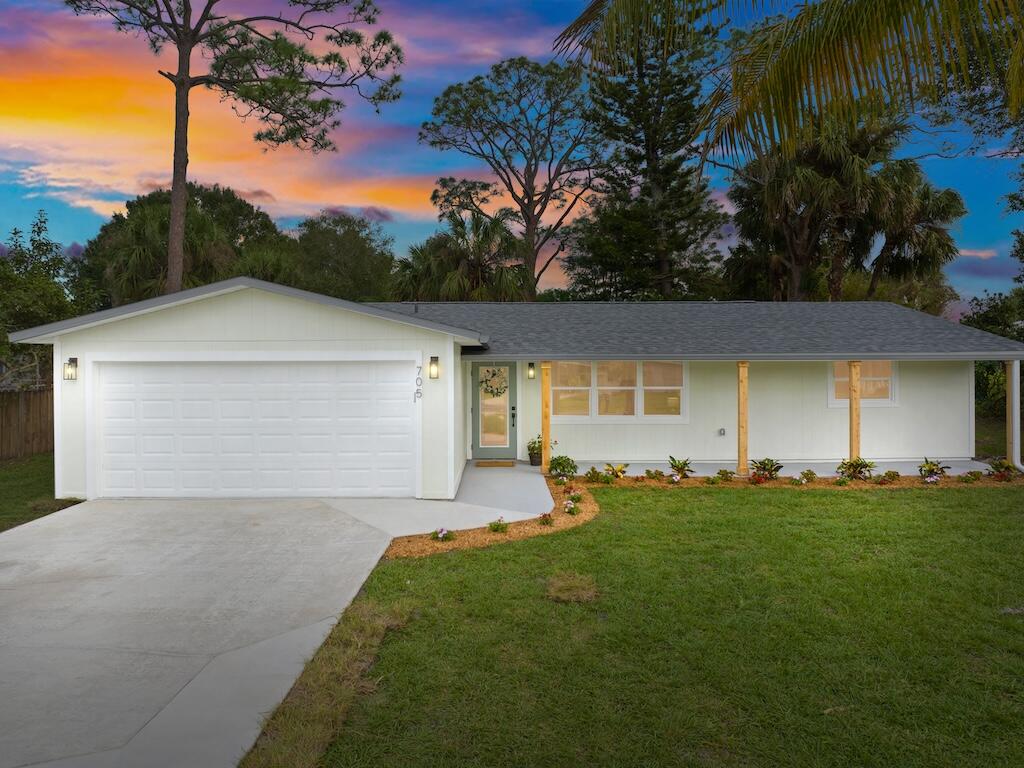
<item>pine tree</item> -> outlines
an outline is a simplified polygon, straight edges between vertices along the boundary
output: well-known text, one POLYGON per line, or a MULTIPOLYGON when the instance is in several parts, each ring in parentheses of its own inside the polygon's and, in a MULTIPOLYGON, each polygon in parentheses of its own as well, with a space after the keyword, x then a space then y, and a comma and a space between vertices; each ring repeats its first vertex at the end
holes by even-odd
POLYGON ((720 277, 720 257, 715 240, 727 218, 710 196, 695 159, 694 139, 696 134, 703 68, 713 53, 715 29, 695 31, 686 50, 670 50, 658 30, 644 38, 631 57, 623 56, 619 66, 594 81, 589 119, 612 148, 588 214, 576 222, 570 231, 565 265, 573 294, 582 298, 621 299, 670 298, 703 298, 713 294, 720 277))

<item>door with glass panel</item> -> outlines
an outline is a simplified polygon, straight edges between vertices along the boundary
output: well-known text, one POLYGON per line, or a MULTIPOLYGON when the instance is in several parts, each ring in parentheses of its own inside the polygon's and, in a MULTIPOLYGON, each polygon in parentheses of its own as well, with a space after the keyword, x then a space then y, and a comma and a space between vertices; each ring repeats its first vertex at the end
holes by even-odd
POLYGON ((472 364, 473 390, 473 458, 515 459, 517 454, 516 421, 516 364, 511 362, 477 363, 472 364))

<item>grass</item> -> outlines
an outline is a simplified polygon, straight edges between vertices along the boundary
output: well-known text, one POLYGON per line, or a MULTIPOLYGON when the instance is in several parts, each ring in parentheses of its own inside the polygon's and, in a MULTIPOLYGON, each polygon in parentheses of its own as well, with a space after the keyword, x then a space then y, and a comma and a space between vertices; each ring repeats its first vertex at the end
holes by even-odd
POLYGON ((5 461, 0 461, 0 532, 74 504, 78 500, 55 500, 53 481, 53 454, 38 454, 29 458, 5 461))
MULTIPOLYGON (((1024 765, 1024 487, 1024 483, 1004 488, 958 488, 844 492, 741 488, 671 490, 611 487, 595 491, 603 513, 585 526, 551 536, 420 559, 385 561, 375 570, 353 608, 404 617, 372 647, 377 662, 354 683, 344 655, 336 668, 317 668, 313 692, 307 679, 287 701, 288 718, 261 741, 281 758, 244 764, 335 767, 392 765, 449 766, 970 766, 1024 765), (567 581, 589 587, 590 602, 558 602, 547 597, 553 584, 563 589, 567 581), (327 722, 321 702, 339 696, 346 714, 327 722)), ((341 621, 333 642, 360 644, 341 621)))
MULTIPOLYGON (((975 424, 976 432, 976 456, 981 458, 1006 457, 1006 421, 1004 416, 993 417, 977 415, 975 424)), ((1022 439, 1024 439, 1024 431, 1022 431, 1022 439)))

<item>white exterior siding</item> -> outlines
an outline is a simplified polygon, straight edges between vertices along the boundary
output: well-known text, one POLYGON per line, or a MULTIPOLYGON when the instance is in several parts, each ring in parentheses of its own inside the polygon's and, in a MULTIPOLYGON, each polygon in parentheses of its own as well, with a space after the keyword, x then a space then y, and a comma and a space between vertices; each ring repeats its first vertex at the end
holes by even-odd
MULTIPOLYGON (((972 394, 973 364, 969 362, 902 362, 895 365, 896 403, 876 406, 862 400, 861 421, 861 452, 868 459, 920 459, 927 455, 948 458, 970 458, 973 454, 972 435, 973 399, 972 394)), ((751 362, 749 382, 750 458, 770 456, 782 460, 840 460, 848 455, 848 409, 844 406, 828 406, 829 363, 812 362, 764 363, 751 362)))
MULTIPOLYGON (((431 355, 453 362, 454 340, 446 334, 256 289, 245 289, 210 297, 62 335, 57 359, 79 358, 79 381, 61 382, 55 359, 56 398, 55 415, 59 422, 59 444, 56 458, 57 486, 61 495, 83 497, 88 494, 87 467, 95 458, 95 425, 91 423, 97 394, 93 368, 107 360, 269 360, 337 359, 360 360, 412 359, 425 367, 431 355)), ((451 377, 456 371, 456 365, 443 365, 440 379, 430 380, 424 369, 416 413, 420 446, 419 495, 425 498, 449 498, 453 495, 451 377)), ((414 397, 415 381, 409 381, 409 399, 414 397)))
MULTIPOLYGON (((553 453, 569 455, 580 463, 610 460, 664 463, 669 455, 709 461, 730 461, 736 458, 736 364, 731 362, 690 362, 687 367, 689 417, 686 423, 609 423, 593 417, 585 423, 564 422, 552 417, 551 437, 559 442, 553 453)), ((862 407, 862 454, 871 459, 920 459, 926 455, 965 459, 973 456, 973 362, 897 362, 898 399, 894 405, 862 407)), ((751 362, 749 392, 749 452, 752 459, 769 456, 783 460, 841 460, 848 453, 848 413, 845 407, 828 406, 829 362, 751 362)), ((540 378, 538 361, 538 377, 531 382, 525 378, 525 364, 521 364, 519 458, 526 459, 525 442, 540 432, 540 378)))

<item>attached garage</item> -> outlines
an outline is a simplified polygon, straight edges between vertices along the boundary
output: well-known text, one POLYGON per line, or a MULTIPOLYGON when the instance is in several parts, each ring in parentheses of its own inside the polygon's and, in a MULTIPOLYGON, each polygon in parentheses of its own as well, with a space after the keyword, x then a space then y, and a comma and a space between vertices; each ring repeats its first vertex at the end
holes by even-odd
POLYGON ((98 496, 110 497, 384 496, 411 497, 416 491, 416 421, 411 386, 417 374, 409 361, 347 361, 343 362, 264 362, 100 363, 96 367, 98 410, 97 426, 98 496))
POLYGON ((351 302, 243 277, 107 310, 22 332, 19 341, 54 345, 55 492, 58 497, 103 498, 134 497, 204 498, 305 497, 378 497, 455 498, 467 452, 455 429, 461 348, 484 346, 486 338, 477 332, 375 306, 351 302))

